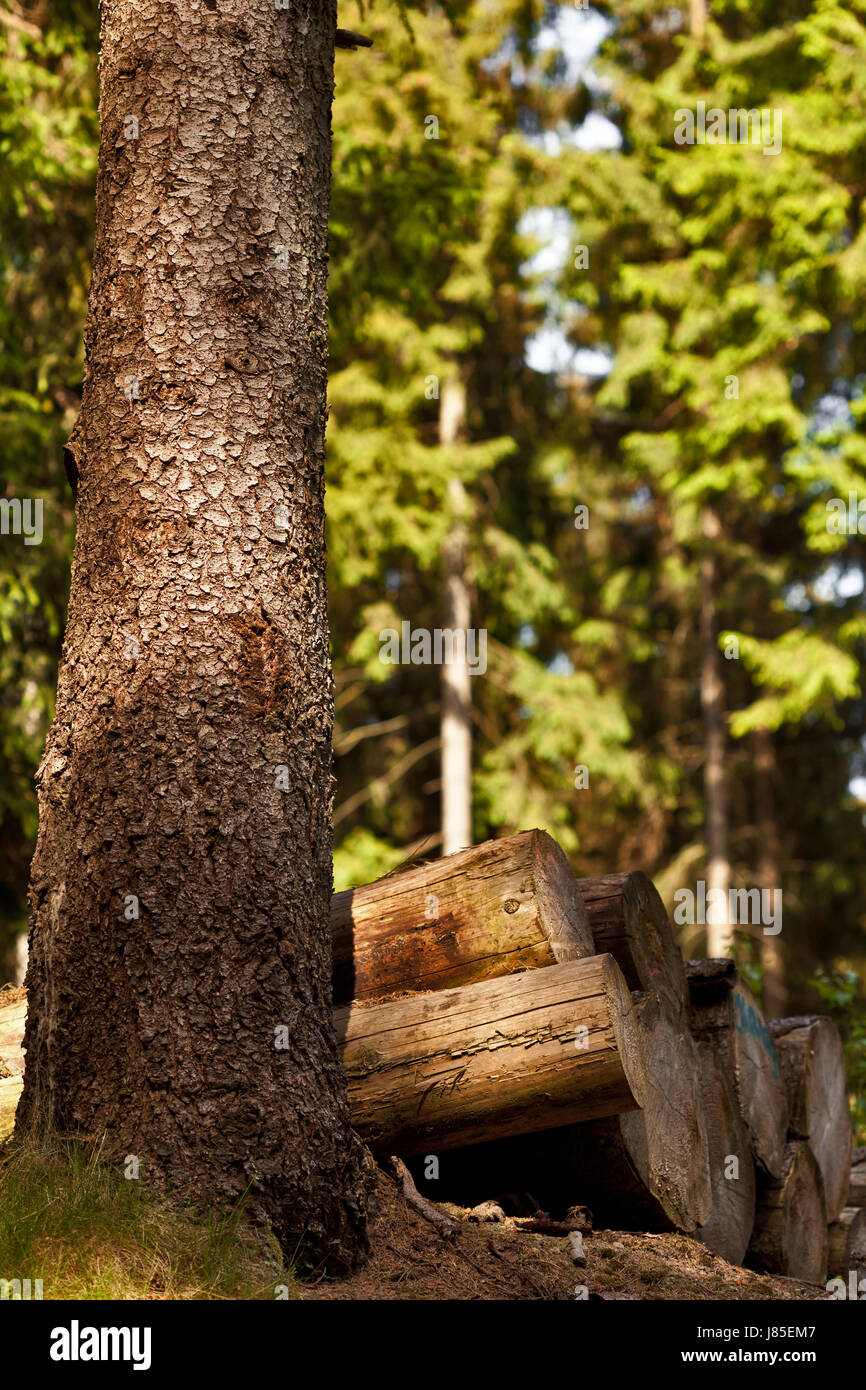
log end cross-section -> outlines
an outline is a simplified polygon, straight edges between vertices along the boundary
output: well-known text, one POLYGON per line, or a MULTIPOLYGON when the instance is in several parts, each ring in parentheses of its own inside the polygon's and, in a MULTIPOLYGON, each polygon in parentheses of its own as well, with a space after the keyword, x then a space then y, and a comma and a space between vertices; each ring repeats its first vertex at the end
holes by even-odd
POLYGON ((762 1185, 757 1206, 754 1230, 746 1262, 755 1269, 819 1283, 825 1281, 828 1262, 828 1235, 820 1170, 806 1140, 792 1140, 786 1146, 779 1176, 771 1182, 762 1185))
POLYGON ((668 995, 674 1004, 687 1003, 688 994, 683 960, 663 903, 653 883, 643 872, 633 871, 577 880, 578 886, 586 908, 596 950, 612 954, 622 970, 630 989, 668 995))
POLYGON ((769 1030, 774 1039, 789 1097, 790 1113, 789 1130, 791 1137, 807 1138, 822 1174, 828 1221, 835 1221, 847 1202, 852 1141, 844 1051, 838 1029, 831 1019, 819 1016, 800 1017, 770 1021, 769 1030))

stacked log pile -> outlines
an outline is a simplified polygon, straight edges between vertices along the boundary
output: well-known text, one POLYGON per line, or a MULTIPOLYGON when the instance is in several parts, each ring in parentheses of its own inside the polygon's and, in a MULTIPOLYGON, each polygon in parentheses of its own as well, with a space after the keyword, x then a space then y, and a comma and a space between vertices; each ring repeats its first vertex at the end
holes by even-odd
MULTIPOLYGON (((800 1017, 767 1023, 731 960, 682 961, 666 911, 651 881, 638 871, 577 880, 558 844, 537 829, 477 847, 335 896, 332 905, 335 1019, 355 1125, 380 1157, 438 1156, 470 1204, 513 1190, 541 1196, 551 1212, 586 1204, 608 1227, 652 1231, 675 1229, 694 1235, 729 1261, 815 1281, 866 1265, 866 1150, 852 1150, 843 1057, 837 1030, 828 1018, 800 1017)), ((4 1006, 0 994, 0 1140, 9 1131, 22 1073, 23 999, 4 1006)), ((463 1197, 432 1184, 431 1196, 463 1197)))

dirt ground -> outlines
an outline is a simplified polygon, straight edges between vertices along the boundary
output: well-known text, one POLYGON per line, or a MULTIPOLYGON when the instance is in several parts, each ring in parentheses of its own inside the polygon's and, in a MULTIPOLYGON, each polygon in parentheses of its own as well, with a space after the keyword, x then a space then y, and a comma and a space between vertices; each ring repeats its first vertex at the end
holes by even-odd
POLYGON ((603 1230, 584 1237, 587 1267, 577 1269, 570 1260, 568 1239, 525 1232, 505 1223, 474 1224, 466 1220, 467 1210, 447 1203, 440 1208, 462 1224, 457 1243, 447 1243, 433 1226, 407 1205, 395 1182, 380 1170, 377 1212, 370 1228, 374 1255, 364 1270, 344 1281, 305 1287, 301 1298, 324 1300, 574 1300, 578 1284, 587 1287, 589 1299, 688 1300, 814 1300, 827 1298, 824 1286, 754 1273, 731 1265, 694 1240, 678 1234, 648 1235, 603 1230))

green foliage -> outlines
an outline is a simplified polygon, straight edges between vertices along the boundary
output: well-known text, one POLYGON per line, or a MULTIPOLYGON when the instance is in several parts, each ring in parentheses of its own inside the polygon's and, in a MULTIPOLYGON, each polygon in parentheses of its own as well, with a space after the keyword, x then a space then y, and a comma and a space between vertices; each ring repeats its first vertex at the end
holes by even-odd
MULTIPOLYGON (((450 480, 465 486, 473 624, 489 632, 488 673, 473 682, 475 838, 542 824, 560 839, 583 874, 640 865, 668 892, 701 872, 705 856, 698 608, 700 561, 715 557, 719 629, 739 642, 739 659, 722 662, 730 735, 727 763, 734 879, 753 883, 759 856, 751 734, 772 729, 791 1007, 805 1006, 816 967, 865 961, 863 805, 848 788, 866 769, 864 535, 827 529, 828 501, 866 491, 866 235, 861 206, 866 180, 866 11, 862 4, 714 2, 702 44, 685 33, 686 13, 658 0, 605 7, 612 31, 587 73, 568 75, 559 35, 587 17, 545 0, 359 5, 341 0, 341 23, 371 35, 374 48, 337 56, 331 232, 331 411, 328 435, 329 590, 336 691, 335 884, 345 888, 437 852, 439 684, 436 667, 385 667, 378 658, 383 627, 441 625, 444 543, 456 523, 450 480), (747 145, 675 145, 674 113, 696 104, 783 110, 783 152, 772 158, 747 145), (610 369, 531 371, 526 351, 540 331, 561 330, 573 348, 603 353, 610 369), (438 443, 438 386, 458 376, 467 389, 465 437, 447 450, 438 443), (573 134, 589 114, 606 117, 622 141, 612 149, 584 150, 573 134), (557 263, 540 211, 566 246, 557 263), (710 541, 700 523, 709 506, 721 527, 710 541), (589 508, 589 529, 574 526, 575 506, 589 508), (589 788, 574 784, 577 766, 588 767, 589 788)), ((45 0, 41 40, 0 28, 0 153, 7 171, 0 210, 0 445, 5 495, 43 498, 47 525, 41 547, 0 537, 0 941, 23 922, 27 864, 36 824, 33 778, 51 709, 74 520, 60 452, 80 395, 96 143, 96 6, 75 0, 45 0)), ((682 944, 700 954, 700 933, 682 944)))
POLYGON ((851 1101, 851 1111, 855 1144, 866 1144, 866 1002, 863 995, 863 980, 854 969, 838 969, 830 971, 819 969, 809 983, 816 990, 825 1011, 834 1018, 840 1029, 844 1045, 851 1101))
POLYGON ((436 845, 438 786, 431 776, 437 749, 439 673, 435 667, 394 671, 378 661, 380 631, 405 619, 428 629, 442 624, 444 543, 456 521, 448 486, 456 475, 466 487, 474 624, 490 633, 488 677, 475 682, 475 831, 478 838, 541 823, 576 850, 574 764, 589 757, 612 806, 629 805, 640 792, 637 756, 626 748, 631 730, 618 692, 599 689, 587 661, 591 648, 575 638, 580 619, 558 551, 574 503, 559 479, 558 393, 523 363, 527 338, 543 324, 545 309, 526 266, 537 246, 520 225, 549 162, 519 131, 519 105, 557 116, 563 97, 537 73, 517 91, 504 64, 490 61, 509 42, 526 53, 546 8, 514 0, 493 9, 485 4, 463 5, 456 30, 436 6, 412 12, 411 41, 395 13, 375 8, 362 17, 344 6, 341 21, 369 32, 375 47, 356 56, 345 80, 339 68, 334 116, 328 508, 331 610, 338 699, 337 750, 350 723, 382 730, 338 760, 336 877, 369 878, 416 845, 436 845), (444 449, 437 440, 439 393, 453 376, 466 383, 468 424, 460 444, 444 449), (406 771, 397 782, 381 777, 381 763, 406 771))
POLYGON ((96 75, 98 16, 95 6, 73 0, 54 0, 42 9, 41 39, 0 25, 0 158, 4 171, 0 208, 0 456, 2 460, 2 495, 42 501, 44 538, 40 545, 25 546, 19 536, 0 536, 0 844, 0 971, 11 933, 23 925, 28 861, 37 823, 33 778, 51 715, 66 601, 73 521, 72 501, 62 465, 62 443, 76 417, 83 370, 82 330, 88 283, 97 140, 96 75))

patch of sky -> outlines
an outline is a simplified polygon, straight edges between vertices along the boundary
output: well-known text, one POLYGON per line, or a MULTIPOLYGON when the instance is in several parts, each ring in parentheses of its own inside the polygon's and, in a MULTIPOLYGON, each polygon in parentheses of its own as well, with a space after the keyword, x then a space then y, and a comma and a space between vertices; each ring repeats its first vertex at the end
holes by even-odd
POLYGON ((568 656, 565 652, 559 651, 554 656, 547 664, 547 669, 551 674, 559 676, 569 676, 573 675, 575 669, 573 664, 568 656))

